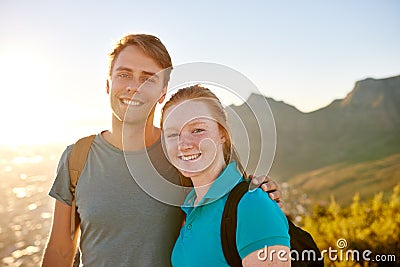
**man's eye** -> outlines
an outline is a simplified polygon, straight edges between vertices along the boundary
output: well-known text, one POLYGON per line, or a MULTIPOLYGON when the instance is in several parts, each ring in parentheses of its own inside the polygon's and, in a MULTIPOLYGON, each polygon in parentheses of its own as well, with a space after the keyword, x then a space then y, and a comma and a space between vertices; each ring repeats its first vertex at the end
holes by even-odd
POLYGON ((144 77, 143 79, 142 77, 142 82, 145 83, 154 83, 157 81, 152 77, 144 77))
POLYGON ((128 78, 129 76, 129 74, 125 73, 122 73, 118 74, 118 77, 123 78, 128 78))
POLYGON ((192 131, 194 133, 200 133, 206 131, 203 129, 197 128, 192 131))

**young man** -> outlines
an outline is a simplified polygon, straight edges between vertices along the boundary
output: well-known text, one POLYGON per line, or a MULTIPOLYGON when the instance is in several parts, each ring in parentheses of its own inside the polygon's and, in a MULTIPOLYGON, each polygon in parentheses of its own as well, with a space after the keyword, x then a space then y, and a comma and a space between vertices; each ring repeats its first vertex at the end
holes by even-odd
MULTIPOLYGON (((80 230, 71 238, 70 223, 72 195, 68 170, 68 159, 72 146, 67 147, 60 160, 55 180, 49 194, 56 199, 52 229, 43 259, 43 266, 71 266, 77 247, 77 240, 80 235, 80 247, 82 254, 82 263, 87 266, 169 266, 172 248, 182 224, 182 214, 178 207, 165 204, 147 195, 132 177, 131 166, 126 165, 126 156, 140 172, 134 174, 150 180, 155 174, 154 168, 147 163, 150 158, 158 172, 168 181, 179 184, 179 176, 174 168, 170 165, 163 152, 160 139, 160 130, 153 125, 155 103, 162 103, 166 94, 172 63, 167 50, 158 38, 150 35, 136 34, 123 37, 110 55, 109 77, 107 81, 107 93, 110 97, 112 112, 112 128, 97 135, 91 147, 85 167, 80 177, 76 192, 76 204, 80 219, 80 230)), ((276 190, 276 185, 272 182, 268 185, 276 190)))

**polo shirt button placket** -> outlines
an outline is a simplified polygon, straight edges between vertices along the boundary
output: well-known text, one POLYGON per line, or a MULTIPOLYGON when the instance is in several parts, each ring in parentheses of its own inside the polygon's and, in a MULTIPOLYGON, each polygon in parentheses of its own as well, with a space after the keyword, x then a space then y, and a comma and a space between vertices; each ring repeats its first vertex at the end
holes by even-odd
POLYGON ((191 230, 192 228, 192 224, 188 224, 187 227, 188 230, 191 230))

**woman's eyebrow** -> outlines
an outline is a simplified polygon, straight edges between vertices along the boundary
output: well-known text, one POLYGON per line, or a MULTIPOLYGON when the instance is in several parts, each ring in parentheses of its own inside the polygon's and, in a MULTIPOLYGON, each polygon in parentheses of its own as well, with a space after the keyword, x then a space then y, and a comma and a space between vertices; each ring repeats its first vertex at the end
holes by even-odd
POLYGON ((174 132, 179 131, 175 128, 177 127, 164 127, 163 130, 163 132, 174 132))
POLYGON ((187 123, 186 125, 190 126, 205 125, 206 127, 207 123, 201 120, 203 118, 196 119, 198 118, 196 118, 195 117, 196 121, 192 121, 187 123))

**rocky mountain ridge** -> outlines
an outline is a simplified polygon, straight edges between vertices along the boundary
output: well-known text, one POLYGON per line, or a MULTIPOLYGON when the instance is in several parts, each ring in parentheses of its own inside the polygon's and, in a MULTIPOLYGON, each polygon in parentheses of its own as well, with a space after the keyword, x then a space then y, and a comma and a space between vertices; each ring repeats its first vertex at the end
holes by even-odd
MULTIPOLYGON (((276 127, 277 146, 273 165, 270 171, 271 176, 280 177, 285 181, 289 181, 296 176, 337 164, 357 164, 363 162, 378 160, 400 152, 400 75, 391 78, 379 79, 370 78, 356 82, 352 91, 343 99, 336 100, 324 108, 308 113, 304 113, 286 103, 259 95, 252 94, 245 105, 231 107, 241 118, 245 123, 249 133, 249 139, 253 141, 252 148, 256 151, 260 144, 255 143, 257 139, 252 133, 257 125, 255 119, 251 117, 250 107, 255 110, 266 100, 272 111, 276 127)), ((261 168, 259 172, 264 173, 269 170, 261 168)), ((250 169, 254 167, 250 161, 250 169)), ((235 122, 232 122, 233 128, 235 128, 235 122)))

